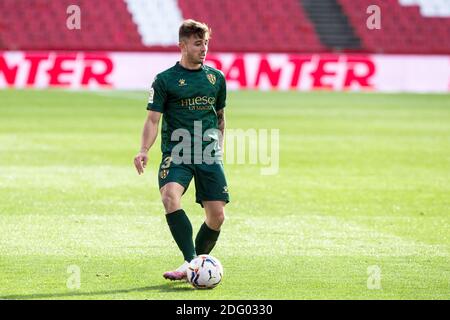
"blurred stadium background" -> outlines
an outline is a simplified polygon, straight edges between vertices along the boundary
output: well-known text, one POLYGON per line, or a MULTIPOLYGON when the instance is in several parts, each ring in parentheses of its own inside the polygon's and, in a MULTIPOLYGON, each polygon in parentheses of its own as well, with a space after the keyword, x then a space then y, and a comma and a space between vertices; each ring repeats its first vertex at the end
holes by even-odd
POLYGON ((232 89, 288 89, 311 90, 318 89, 429 92, 449 92, 450 2, 446 0, 284 0, 280 1, 236 0, 112 0, 95 2, 87 0, 1 0, 0 5, 0 50, 4 50, 0 57, 0 87, 46 87, 59 86, 72 88, 99 87, 122 89, 145 89, 159 71, 171 65, 177 54, 177 31, 182 19, 191 18, 206 22, 212 27, 213 35, 208 63, 223 70, 232 89), (74 4, 80 9, 80 29, 70 29, 67 25, 72 19, 75 12, 67 9, 74 4))
MULTIPOLYGON (((450 0, 15 0, 0 0, 0 298, 13 299, 348 299, 448 299, 450 278, 449 260, 450 201, 450 0), (177 32, 182 19, 191 18, 208 23, 214 32, 206 62, 224 71, 228 86, 227 127, 239 129, 280 129, 280 170, 276 176, 263 176, 256 165, 227 164, 226 169, 232 200, 227 209, 228 219, 215 253, 225 267, 224 284, 211 292, 194 292, 181 284, 166 283, 161 272, 180 263, 179 254, 166 227, 156 182, 160 142, 150 152, 151 162, 144 177, 137 177, 131 161, 138 149, 149 88, 156 74, 174 64, 179 58, 177 32), (73 264, 81 270, 81 283, 76 280, 73 264), (71 5, 79 6, 80 29, 76 28, 77 11, 71 5)), ((202 220, 200 208, 194 204, 192 185, 183 202, 196 230, 202 220)))

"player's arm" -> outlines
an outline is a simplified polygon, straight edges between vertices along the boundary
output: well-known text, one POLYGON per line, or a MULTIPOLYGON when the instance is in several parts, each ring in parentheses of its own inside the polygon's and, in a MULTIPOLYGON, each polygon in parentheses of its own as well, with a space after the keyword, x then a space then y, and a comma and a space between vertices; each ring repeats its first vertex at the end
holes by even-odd
POLYGON ((218 121, 218 130, 219 128, 221 134, 219 138, 219 145, 223 153, 225 128, 226 124, 225 117, 225 113, 224 109, 226 104, 226 99, 227 91, 225 78, 223 73, 221 72, 220 71, 219 79, 221 79, 221 85, 218 93, 217 100, 216 112, 218 121))
POLYGON ((221 150, 223 150, 224 144, 225 124, 226 126, 225 116, 225 112, 223 107, 222 109, 218 110, 217 113, 218 124, 218 128, 221 133, 219 143, 221 150))
POLYGON ((148 161, 148 152, 151 147, 154 143, 157 137, 158 133, 158 127, 161 116, 160 112, 150 110, 144 125, 141 141, 141 149, 137 155, 134 159, 134 164, 138 173, 138 174, 142 174, 146 165, 148 161))

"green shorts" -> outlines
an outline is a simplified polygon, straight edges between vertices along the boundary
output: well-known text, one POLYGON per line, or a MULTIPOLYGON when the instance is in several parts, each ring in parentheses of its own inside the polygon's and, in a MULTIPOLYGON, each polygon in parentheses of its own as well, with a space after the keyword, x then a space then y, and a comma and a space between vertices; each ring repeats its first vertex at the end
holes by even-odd
POLYGON ((228 204, 229 200, 229 196, 227 184, 222 163, 218 163, 208 164, 204 163, 200 164, 174 164, 170 156, 163 156, 158 175, 160 189, 166 184, 170 182, 177 182, 185 188, 184 193, 188 188, 192 178, 194 178, 196 191, 196 202, 200 204, 203 208, 202 201, 223 201, 228 204))

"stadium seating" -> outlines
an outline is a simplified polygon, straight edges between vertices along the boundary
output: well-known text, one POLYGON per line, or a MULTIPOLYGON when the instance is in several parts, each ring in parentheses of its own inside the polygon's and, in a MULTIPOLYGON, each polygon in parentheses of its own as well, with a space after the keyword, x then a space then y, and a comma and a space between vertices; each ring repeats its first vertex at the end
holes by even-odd
POLYGON ((189 17, 207 22, 212 26, 214 40, 211 44, 211 50, 218 51, 229 51, 246 52, 250 51, 267 52, 317 52, 327 50, 320 42, 312 24, 306 16, 301 5, 298 0, 285 0, 281 1, 273 0, 248 0, 244 1, 236 0, 179 0, 178 2, 184 17, 189 17))
POLYGON ((412 5, 419 5, 422 16, 429 17, 450 17, 450 0, 399 0, 400 4, 405 6, 412 5))
POLYGON ((133 21, 137 25, 139 33, 145 46, 177 46, 178 42, 178 26, 182 23, 183 19, 176 0, 154 0, 150 1, 146 0, 125 0, 127 4, 128 9, 132 15, 133 21))
POLYGON ((398 0, 339 0, 342 6, 354 28, 356 33, 360 38, 366 51, 378 53, 395 53, 444 54, 450 53, 450 19, 447 17, 443 17, 445 9, 440 5, 447 1, 427 0, 425 1, 439 12, 438 17, 426 17, 422 15, 421 10, 430 10, 412 3, 417 3, 421 0, 412 1, 398 0), (365 11, 369 6, 374 4, 379 6, 381 10, 381 29, 377 30, 370 30, 366 23, 369 16, 365 11))
POLYGON ((181 0, 177 2, 173 0, 116 0, 100 1, 78 0, 0 0, 0 49, 17 50, 45 49, 56 50, 155 50, 177 50, 177 29, 182 19, 189 17, 208 22, 214 30, 214 38, 211 49, 217 51, 315 52, 327 50, 320 43, 312 25, 305 16, 298 0, 285 0, 280 2, 273 0, 262 1, 256 0, 241 1, 237 0, 181 0), (81 31, 66 29, 67 7, 75 2, 81 9, 81 31))
POLYGON ((135 24, 134 24, 123 0, 94 1, 88 0, 79 0, 75 1, 67 0, 0 0, 0 44, 3 49, 16 50, 38 50, 42 49, 61 50, 141 50, 146 49, 143 45, 135 24), (66 26, 68 15, 65 10, 73 3, 79 5, 81 12, 81 30, 69 30, 66 26))
MULTIPOLYGON (((192 18, 209 23, 213 30, 213 39, 209 50, 217 52, 293 52, 305 53, 333 51, 334 47, 322 43, 314 25, 305 10, 303 0, 111 0, 104 1, 82 0, 0 0, 0 50, 103 50, 126 51, 177 51, 178 34, 177 29, 181 21, 186 18, 192 18), (70 30, 66 27, 67 7, 75 2, 81 9, 81 30, 70 30)), ((341 6, 360 44, 354 51, 386 53, 450 54, 450 0, 336 0, 341 6), (381 30, 368 30, 366 23, 368 16, 366 9, 374 3, 381 8, 381 30)), ((341 50, 353 50, 349 46, 341 50)))

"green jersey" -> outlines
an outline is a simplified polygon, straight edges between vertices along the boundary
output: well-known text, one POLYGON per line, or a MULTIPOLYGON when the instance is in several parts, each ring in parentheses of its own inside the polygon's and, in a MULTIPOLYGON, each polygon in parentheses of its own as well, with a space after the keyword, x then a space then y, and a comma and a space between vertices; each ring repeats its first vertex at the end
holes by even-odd
POLYGON ((180 143, 180 135, 175 132, 178 128, 190 133, 192 150, 194 154, 194 142, 201 146, 202 151, 209 145, 215 154, 219 149, 219 137, 217 133, 218 126, 217 111, 225 107, 226 97, 226 85, 224 76, 222 72, 211 67, 203 65, 200 69, 190 70, 182 67, 178 61, 174 66, 158 74, 151 87, 147 109, 163 113, 161 133, 161 150, 163 154, 169 154, 176 145, 180 143))

